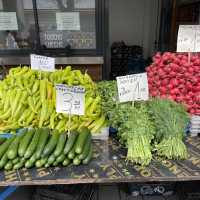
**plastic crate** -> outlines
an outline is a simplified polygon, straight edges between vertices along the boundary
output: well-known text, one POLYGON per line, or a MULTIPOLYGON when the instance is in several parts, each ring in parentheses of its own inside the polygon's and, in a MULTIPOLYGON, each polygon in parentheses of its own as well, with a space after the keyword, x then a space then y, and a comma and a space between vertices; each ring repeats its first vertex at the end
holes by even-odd
POLYGON ((96 200, 97 193, 96 191, 96 187, 93 185, 90 184, 86 185, 64 185, 52 186, 48 186, 38 187, 36 190, 36 192, 33 198, 33 200, 96 200))

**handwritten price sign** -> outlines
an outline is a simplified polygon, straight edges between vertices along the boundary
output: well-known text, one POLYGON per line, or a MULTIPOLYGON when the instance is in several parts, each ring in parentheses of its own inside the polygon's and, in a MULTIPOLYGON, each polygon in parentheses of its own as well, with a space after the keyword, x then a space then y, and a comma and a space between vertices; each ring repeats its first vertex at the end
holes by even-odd
POLYGON ((148 87, 147 74, 145 73, 139 73, 141 74, 136 74, 118 77, 117 76, 117 81, 119 100, 120 102, 139 101, 143 100, 144 101, 148 100, 149 98, 149 92, 148 87))
POLYGON ((79 115, 84 115, 85 109, 85 90, 83 87, 75 86, 69 86, 62 84, 57 84, 56 87, 56 112, 61 113, 79 115))
POLYGON ((178 33, 177 48, 177 52, 200 52, 200 25, 181 25, 180 24, 178 33))
POLYGON ((34 70, 48 71, 51 72, 55 71, 55 58, 48 57, 34 54, 31 54, 30 59, 31 57, 31 68, 34 70))

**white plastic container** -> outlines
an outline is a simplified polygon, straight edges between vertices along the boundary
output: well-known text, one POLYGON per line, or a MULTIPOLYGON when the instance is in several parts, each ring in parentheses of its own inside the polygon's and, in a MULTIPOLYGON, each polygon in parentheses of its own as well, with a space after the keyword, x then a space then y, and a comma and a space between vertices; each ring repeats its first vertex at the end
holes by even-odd
POLYGON ((108 140, 109 136, 109 127, 104 127, 106 128, 102 128, 100 133, 96 133, 94 134, 93 132, 92 136, 92 139, 104 140, 108 140))

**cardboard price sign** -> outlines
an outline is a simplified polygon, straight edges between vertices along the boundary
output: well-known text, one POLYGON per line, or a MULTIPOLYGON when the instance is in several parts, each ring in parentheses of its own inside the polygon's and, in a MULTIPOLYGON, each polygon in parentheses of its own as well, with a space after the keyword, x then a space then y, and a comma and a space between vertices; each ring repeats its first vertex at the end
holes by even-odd
POLYGON ((56 87, 56 112, 61 113, 69 114, 74 115, 84 115, 85 111, 85 90, 83 87, 75 86, 69 86, 62 84, 57 84, 56 87))
POLYGON ((30 58, 31 60, 31 69, 36 70, 47 71, 51 72, 55 71, 55 58, 48 57, 34 54, 31 54, 30 58))
POLYGON ((145 101, 149 99, 149 91, 148 87, 147 74, 145 73, 139 73, 141 74, 136 74, 118 77, 117 78, 117 83, 119 100, 120 102, 139 101, 145 101))

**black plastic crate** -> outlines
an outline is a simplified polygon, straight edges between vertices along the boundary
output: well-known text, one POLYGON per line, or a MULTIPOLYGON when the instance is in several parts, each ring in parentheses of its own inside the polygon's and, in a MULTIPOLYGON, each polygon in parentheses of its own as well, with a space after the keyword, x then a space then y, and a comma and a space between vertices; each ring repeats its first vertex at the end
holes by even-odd
POLYGON ((97 194, 95 185, 87 184, 88 185, 84 184, 85 185, 67 185, 49 186, 37 187, 36 190, 34 197, 33 195, 33 200, 95 200, 97 194))

